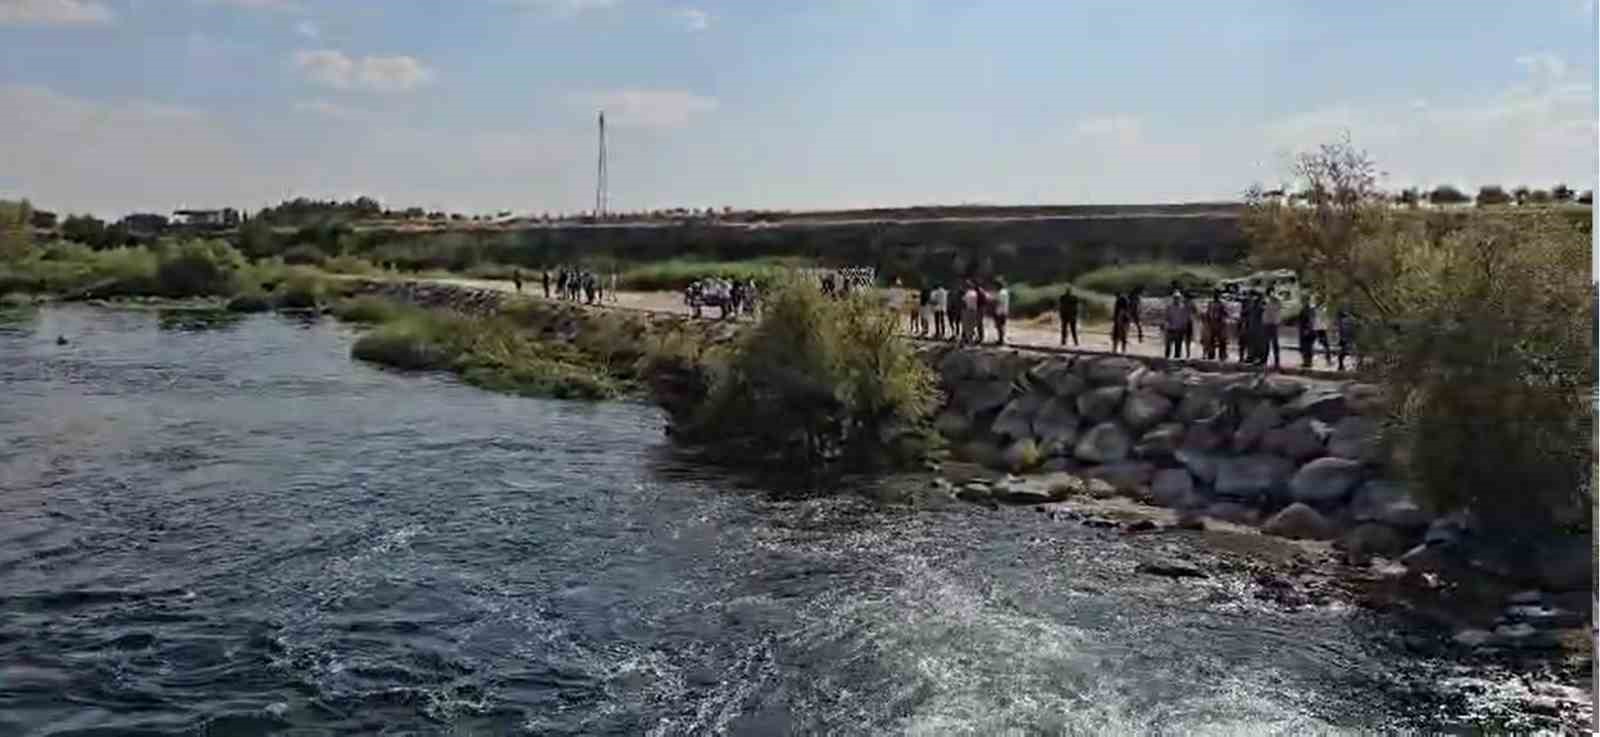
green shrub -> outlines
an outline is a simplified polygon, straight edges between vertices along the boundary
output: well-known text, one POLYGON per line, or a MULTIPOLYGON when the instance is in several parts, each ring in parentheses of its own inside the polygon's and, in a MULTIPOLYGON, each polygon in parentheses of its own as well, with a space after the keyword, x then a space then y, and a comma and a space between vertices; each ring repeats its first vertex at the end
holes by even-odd
POLYGON ((836 460, 854 466, 910 460, 923 448, 905 439, 918 438, 936 401, 935 376, 907 342, 897 338, 898 317, 861 295, 843 300, 823 298, 815 280, 793 276, 782 279, 768 294, 760 323, 743 333, 722 364, 715 366, 712 391, 679 436, 704 444, 721 458, 740 463, 777 463, 806 466, 836 460))
POLYGON ((282 255, 282 260, 285 264, 298 265, 321 266, 328 258, 327 254, 322 251, 318 246, 307 243, 303 243, 287 249, 282 255))
POLYGON ((282 309, 317 309, 324 300, 328 290, 325 279, 314 272, 301 269, 297 269, 290 272, 276 293, 278 307, 282 309))
POLYGON ((334 274, 361 275, 372 275, 382 272, 379 268, 368 260, 356 256, 342 255, 329 258, 320 265, 323 270, 334 274))
POLYGON ((386 323, 359 338, 352 346, 352 356, 358 359, 406 370, 438 370, 451 368, 455 352, 438 324, 425 316, 386 323))
MULTIPOLYGON (((1011 315, 1020 318, 1026 318, 1057 313, 1058 299, 1070 285, 1064 284, 1053 284, 1039 285, 1017 284, 1011 286, 1011 315)), ((1114 298, 1107 295, 1094 293, 1085 289, 1072 287, 1079 299, 1079 322, 1109 320, 1111 304, 1114 298)))
POLYGON ((1124 294, 1135 287, 1143 287, 1147 295, 1166 294, 1174 280, 1185 288, 1210 289, 1218 280, 1237 275, 1238 269, 1209 266, 1163 262, 1145 262, 1123 265, 1102 267, 1082 275, 1073 282, 1074 286, 1081 289, 1106 295, 1124 294))
POLYGON ((639 291, 680 291, 696 280, 712 277, 743 281, 753 279, 760 283, 767 283, 779 279, 788 268, 811 266, 810 262, 802 259, 767 258, 747 261, 707 261, 676 259, 635 266, 625 270, 618 276, 620 289, 639 291))
POLYGON ((178 298, 206 296, 230 296, 241 288, 240 270, 245 266, 244 258, 226 242, 198 240, 172 244, 165 244, 158 249, 158 261, 155 278, 157 288, 163 296, 178 298))

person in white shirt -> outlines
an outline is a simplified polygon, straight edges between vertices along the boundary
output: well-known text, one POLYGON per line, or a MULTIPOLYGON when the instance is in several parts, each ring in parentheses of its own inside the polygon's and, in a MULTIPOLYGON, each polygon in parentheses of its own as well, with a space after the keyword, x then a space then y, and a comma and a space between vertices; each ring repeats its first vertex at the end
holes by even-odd
POLYGON ((929 309, 931 309, 935 334, 935 338, 942 340, 945 334, 947 299, 947 292, 942 285, 936 285, 930 295, 929 309))
POLYGON ((1274 365, 1275 370, 1281 370, 1280 351, 1280 333, 1282 309, 1282 302, 1276 292, 1269 288, 1262 314, 1262 320, 1265 339, 1262 358, 1264 363, 1266 353, 1270 352, 1274 365))
POLYGON ((1003 279, 997 279, 999 288, 994 297, 993 310, 997 336, 997 345, 1004 345, 1006 341, 1005 334, 1009 311, 1010 293, 1003 279))

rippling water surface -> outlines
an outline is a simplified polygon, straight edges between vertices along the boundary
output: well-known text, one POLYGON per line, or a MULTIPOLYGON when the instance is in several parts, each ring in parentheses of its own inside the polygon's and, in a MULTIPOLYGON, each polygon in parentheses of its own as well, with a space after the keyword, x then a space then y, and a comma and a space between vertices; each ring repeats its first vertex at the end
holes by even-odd
POLYGON ((728 734, 1357 734, 1428 723, 1390 688, 1405 676, 1372 618, 1341 609, 1291 614, 1239 604, 1226 578, 1196 584, 1130 575, 1139 544, 1010 509, 892 507, 858 494, 794 501, 694 468, 665 446, 659 413, 644 404, 543 401, 494 395, 440 377, 392 374, 349 360, 347 327, 266 315, 204 329, 141 312, 54 307, 0 318, 0 734, 450 734, 627 735, 728 734))

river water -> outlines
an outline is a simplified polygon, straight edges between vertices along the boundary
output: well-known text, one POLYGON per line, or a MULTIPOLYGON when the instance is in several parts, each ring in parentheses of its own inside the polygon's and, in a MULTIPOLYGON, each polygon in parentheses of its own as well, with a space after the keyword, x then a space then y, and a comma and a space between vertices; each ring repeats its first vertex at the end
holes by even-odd
POLYGON ((493 395, 440 376, 389 373, 349 359, 350 328, 263 314, 220 325, 191 324, 145 312, 59 306, 0 317, 0 735, 325 734, 750 735, 1349 734, 1439 728, 1441 714, 1406 695, 1420 675, 1377 616, 1338 607, 1289 613, 1249 603, 1238 580, 1174 581, 1131 574, 1142 543, 1019 510, 886 503, 866 488, 819 498, 780 494, 696 467, 665 444, 660 413, 646 404, 549 401, 493 395))

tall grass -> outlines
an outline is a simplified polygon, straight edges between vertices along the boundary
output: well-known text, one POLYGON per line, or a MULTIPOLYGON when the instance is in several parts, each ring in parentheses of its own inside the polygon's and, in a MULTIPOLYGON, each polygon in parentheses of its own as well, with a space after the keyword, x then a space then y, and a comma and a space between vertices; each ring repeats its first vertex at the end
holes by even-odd
POLYGON ((1142 287, 1149 296, 1169 293, 1172 282, 1176 281, 1186 289, 1210 289, 1217 280, 1239 275, 1242 271, 1238 268, 1162 262, 1145 262, 1097 268, 1078 277, 1072 284, 1082 289, 1107 295, 1123 294, 1136 287, 1142 287))
POLYGON ((1070 287, 1079 298, 1079 318, 1081 322, 1109 320, 1114 297, 1063 283, 1037 285, 1021 284, 1010 285, 1011 297, 1010 315, 1020 318, 1027 318, 1056 313, 1060 296, 1070 287))
POLYGON ((466 382, 489 389, 517 394, 563 398, 602 399, 618 396, 627 388, 626 380, 609 372, 605 357, 590 356, 580 346, 541 338, 539 331, 519 322, 515 316, 500 315, 487 318, 473 318, 443 310, 428 310, 365 296, 339 304, 334 313, 342 317, 378 323, 376 328, 359 338, 352 347, 353 358, 405 370, 444 370, 458 373, 466 382))

